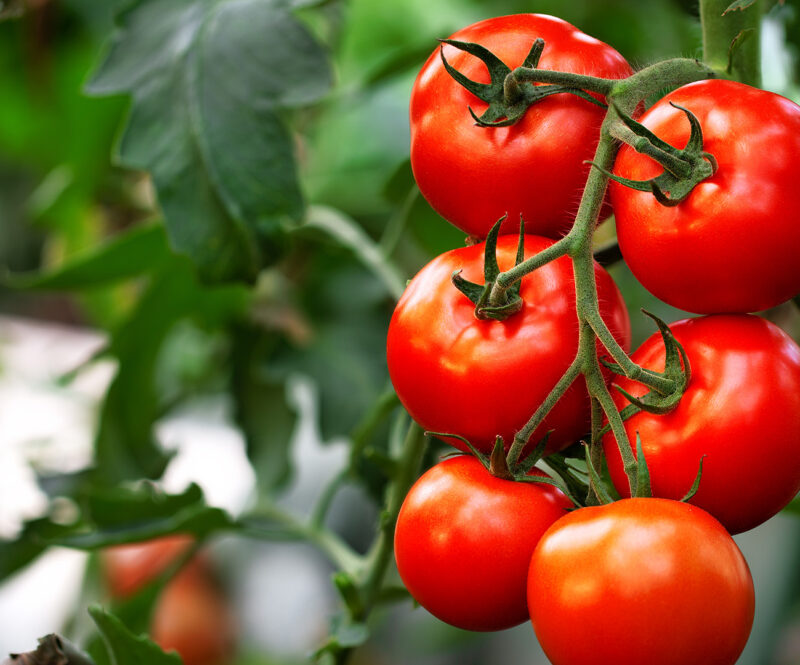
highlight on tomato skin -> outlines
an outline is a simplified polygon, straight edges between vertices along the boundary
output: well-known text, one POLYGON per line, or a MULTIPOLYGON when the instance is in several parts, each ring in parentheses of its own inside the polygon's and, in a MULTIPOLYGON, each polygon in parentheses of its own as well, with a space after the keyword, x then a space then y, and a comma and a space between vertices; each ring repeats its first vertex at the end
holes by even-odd
POLYGON ((732 538, 718 521, 697 506, 665 499, 624 499, 608 505, 578 509, 557 521, 541 538, 531 558, 527 587, 530 618, 538 640, 552 665, 619 665, 625 663, 656 665, 734 665, 745 647, 753 622, 755 604, 753 582, 747 563, 732 538))
MULTIPOLYGON (((641 412, 626 419, 625 428, 633 442, 638 432, 647 463, 654 496, 675 499, 683 497, 692 485, 702 458, 703 468, 698 491, 690 502, 708 511, 732 533, 739 533, 756 527, 780 511, 800 490, 800 348, 779 326, 753 315, 714 315, 675 322, 669 326, 688 356, 692 376, 678 406, 667 414, 657 415, 641 412)), ((664 346, 658 333, 644 342, 631 356, 632 360, 645 368, 661 371, 664 366, 664 346)), ((614 434, 608 433, 603 442, 611 478, 620 495, 630 495, 614 434)), ((634 396, 640 396, 647 390, 639 383, 617 376, 614 382, 634 396)), ((619 410, 628 405, 628 400, 615 390, 614 401, 619 410)))
MULTIPOLYGON (((230 603, 215 579, 210 561, 202 551, 192 557, 163 588, 153 610, 150 629, 151 638, 165 651, 175 650, 182 658, 184 665, 226 665, 232 661, 236 646, 237 626, 230 603)), ((100 554, 104 581, 113 599, 125 600, 154 580, 194 546, 194 537, 184 534, 176 534, 142 542, 109 547, 100 554)))
POLYGON ((541 534, 573 506, 562 492, 551 485, 503 480, 492 476, 477 459, 470 455, 457 455, 437 464, 420 477, 408 493, 399 514, 395 533, 394 548, 399 574, 412 596, 433 615, 450 624, 467 630, 484 631, 502 630, 526 621, 528 617, 525 592, 526 578, 531 554, 541 534))
MULTIPOLYGON (((547 264, 522 279, 520 293, 524 308, 504 321, 477 320, 472 302, 452 285, 451 276, 458 269, 466 280, 483 283, 484 243, 451 250, 433 259, 411 280, 395 309, 388 329, 387 356, 389 373, 398 397, 413 418, 426 430, 461 435, 482 452, 490 453, 497 435, 502 436, 507 448, 574 359, 578 346, 578 333, 572 261, 565 256, 547 264)), ((551 429, 546 454, 559 451, 582 437, 589 429, 589 400, 583 377, 573 383, 529 440, 528 451, 551 429)), ((602 317, 623 349, 630 345, 630 322, 624 301, 610 274, 595 263, 595 275, 602 317)), ((497 257, 501 271, 514 266, 518 237, 507 235, 498 238, 497 257)), ((524 244, 525 259, 553 244, 553 240, 526 234, 524 244)), ((447 442, 464 451, 465 445, 452 437, 447 442)))
MULTIPOLYGON (((477 126, 469 111, 470 106, 479 116, 488 106, 452 78, 443 64, 438 46, 423 66, 412 89, 410 104, 411 143, 410 151, 413 173, 422 194, 442 217, 466 233, 484 239, 493 225, 504 213, 508 216, 501 232, 514 234, 521 214, 531 233, 555 238, 567 232, 572 224, 589 168, 584 162, 593 157, 605 111, 600 107, 568 93, 549 96, 530 107, 518 123, 509 127, 488 128, 477 126)), ((628 77, 634 72, 620 53, 610 46, 586 34, 560 18, 541 14, 519 14, 486 19, 455 32, 449 39, 477 43, 489 49, 512 69, 522 65, 537 37, 545 41, 539 68, 616 79, 628 77)), ((446 44, 443 51, 449 63, 473 81, 489 82, 486 66, 477 58, 446 44)))

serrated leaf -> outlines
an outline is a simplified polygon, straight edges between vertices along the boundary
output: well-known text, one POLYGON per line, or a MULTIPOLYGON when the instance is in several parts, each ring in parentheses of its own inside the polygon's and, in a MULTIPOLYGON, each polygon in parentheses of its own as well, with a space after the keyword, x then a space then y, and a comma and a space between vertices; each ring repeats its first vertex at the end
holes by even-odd
POLYGON ((330 86, 330 71, 324 50, 284 4, 267 0, 235 0, 223 3, 198 0, 154 0, 139 3, 121 15, 121 24, 107 57, 86 89, 93 94, 125 93, 132 97, 131 113, 118 149, 121 164, 151 172, 173 248, 191 258, 207 281, 253 280, 261 269, 281 254, 286 228, 302 218, 304 204, 297 179, 292 138, 280 115, 281 110, 318 100, 330 86))
POLYGON ((182 665, 181 657, 174 653, 167 654, 157 645, 145 636, 138 636, 133 633, 114 615, 104 610, 99 606, 93 605, 88 610, 98 629, 103 639, 111 660, 112 665, 182 665))
POLYGON ((163 226, 159 224, 148 224, 135 227, 113 238, 104 245, 94 248, 86 254, 72 259, 66 264, 48 273, 33 275, 15 275, 9 280, 11 287, 41 290, 79 290, 97 287, 132 278, 155 269, 170 255, 163 226))

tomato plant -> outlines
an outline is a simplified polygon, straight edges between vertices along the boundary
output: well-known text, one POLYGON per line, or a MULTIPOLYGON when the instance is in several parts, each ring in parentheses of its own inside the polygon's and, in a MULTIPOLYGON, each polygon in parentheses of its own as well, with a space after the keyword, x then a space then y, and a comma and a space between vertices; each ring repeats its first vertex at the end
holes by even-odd
MULTIPOLYGON (((418 187, 434 208, 446 219, 469 234, 484 238, 497 218, 508 215, 503 231, 515 233, 521 215, 531 233, 556 238, 570 229, 589 167, 584 163, 594 152, 605 111, 592 103, 569 94, 553 95, 533 105, 518 123, 510 127, 492 128, 478 126, 468 111, 469 106, 480 115, 488 106, 458 83, 446 71, 438 48, 428 59, 417 77, 411 96, 411 162, 418 187)), ((624 78, 633 72, 619 52, 557 17, 535 14, 521 14, 487 19, 457 31, 450 39, 480 44, 490 50, 512 69, 522 64, 537 37, 546 42, 538 65, 542 68, 610 78, 624 78)), ((480 82, 489 82, 485 66, 478 58, 447 44, 442 53, 449 63, 468 78, 480 82)))
MULTIPOLYGON (((549 263, 522 280, 520 295, 524 304, 522 310, 504 321, 475 319, 473 303, 453 286, 450 275, 457 270, 467 280, 480 280, 484 266, 484 246, 479 244, 446 252, 427 264, 411 281, 392 315, 387 340, 387 353, 390 376, 400 399, 414 419, 430 431, 461 435, 482 451, 489 453, 498 435, 503 437, 507 446, 535 409, 543 401, 574 358, 578 347, 572 267, 566 258, 549 263)), ((589 430, 589 408, 587 392, 579 380, 568 390, 531 438, 530 448, 551 429, 547 452, 559 451, 589 430)), ((608 273, 596 264, 595 271, 604 317, 621 345, 628 346, 630 337, 628 314, 617 287, 608 273)), ((500 236, 496 249, 500 269, 512 267, 518 246, 516 236, 500 236)), ((523 244, 526 258, 552 245, 549 239, 527 235, 523 244)), ((455 446, 465 450, 463 443, 449 438, 455 446)))
MULTIPOLYGON (((770 308, 800 293, 800 264, 795 260, 800 250, 800 226, 794 222, 800 215, 800 190, 795 186, 797 162, 800 158, 800 106, 783 97, 733 81, 707 80, 685 86, 660 99, 640 120, 661 139, 679 148, 685 146, 690 134, 690 123, 677 105, 692 111, 702 127, 703 147, 717 163, 716 172, 695 187, 685 200, 674 206, 662 206, 650 192, 637 191, 612 181, 610 193, 615 213, 620 247, 629 267, 644 286, 662 300, 678 308, 697 313, 751 312, 770 308)), ((634 180, 648 180, 664 169, 657 162, 627 146, 620 150, 613 173, 634 180)))
POLYGON ((734 665, 748 639, 754 615, 754 591, 750 571, 738 547, 719 522, 703 510, 683 503, 660 499, 629 499, 602 506, 579 509, 560 519, 542 537, 531 558, 527 589, 531 620, 539 642, 553 665, 615 665, 619 663, 647 663, 651 665, 734 665))
MULTIPOLYGON (((642 412, 630 417, 624 424, 631 437, 640 436, 654 495, 678 500, 688 492, 703 460, 703 469, 699 489, 691 502, 707 510, 733 533, 749 530, 773 516, 800 491, 800 348, 785 332, 766 320, 748 315, 717 315, 681 321, 669 326, 678 341, 683 345, 691 366, 691 377, 686 391, 674 411, 661 415, 642 412)), ((664 366, 664 349, 659 336, 653 336, 631 356, 645 368, 656 369, 664 366)), ((624 494, 627 490, 615 439, 610 433, 604 441, 610 471, 617 489, 624 494)), ((617 383, 636 397, 643 394, 641 384, 622 378, 617 383)), ((620 409, 629 403, 621 394, 614 398, 620 409)))
POLYGON ((395 534, 395 554, 400 577, 417 602, 443 621, 468 630, 501 630, 523 622, 528 618, 525 593, 525 581, 532 552, 542 533, 571 507, 570 501, 557 489, 549 485, 502 480, 491 475, 475 457, 461 455, 441 461, 420 477, 408 493, 399 514, 395 534))

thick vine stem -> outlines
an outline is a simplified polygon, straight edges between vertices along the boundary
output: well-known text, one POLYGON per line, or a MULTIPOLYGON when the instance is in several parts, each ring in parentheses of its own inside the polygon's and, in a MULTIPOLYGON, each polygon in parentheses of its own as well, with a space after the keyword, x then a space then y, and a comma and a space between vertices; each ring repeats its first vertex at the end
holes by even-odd
POLYGON ((700 9, 704 60, 720 74, 756 87, 761 86, 760 55, 760 36, 761 6, 764 2, 758 2, 746 9, 727 11, 732 0, 700 0, 700 9))
POLYGON ((636 459, 622 419, 608 390, 597 352, 597 339, 602 343, 628 376, 661 392, 668 393, 675 389, 675 381, 644 369, 633 362, 614 338, 601 316, 597 294, 592 247, 593 234, 608 184, 607 172, 611 170, 619 145, 611 130, 620 123, 620 113, 631 114, 643 100, 664 90, 714 76, 713 71, 699 61, 687 59, 674 59, 655 64, 623 80, 614 82, 608 93, 610 105, 603 123, 593 162, 598 168, 590 170, 572 229, 566 236, 542 252, 496 277, 489 299, 493 302, 502 302, 506 290, 525 275, 553 260, 566 255, 571 257, 575 276, 576 308, 579 324, 579 348, 573 361, 546 399, 516 436, 508 454, 509 465, 516 463, 534 430, 538 427, 555 404, 579 375, 584 374, 592 405, 592 422, 593 440, 599 435, 602 410, 618 443, 632 495, 636 495, 638 468, 636 459))

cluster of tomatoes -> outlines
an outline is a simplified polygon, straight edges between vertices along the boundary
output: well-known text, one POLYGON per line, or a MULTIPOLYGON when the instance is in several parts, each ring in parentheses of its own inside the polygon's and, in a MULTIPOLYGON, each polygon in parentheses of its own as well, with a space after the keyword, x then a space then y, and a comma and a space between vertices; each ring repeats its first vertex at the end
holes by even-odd
MULTIPOLYGON (((702 127, 703 152, 714 170, 681 201, 666 205, 651 191, 632 189, 621 181, 655 179, 665 167, 624 144, 615 161, 609 197, 623 257, 642 285, 668 304, 702 315, 669 326, 685 353, 688 382, 678 405, 666 413, 635 412, 623 424, 631 441, 640 440, 654 498, 632 498, 618 445, 611 431, 602 440, 610 481, 622 499, 605 505, 577 508, 556 486, 495 478, 474 455, 449 457, 425 473, 409 491, 396 523, 395 552, 400 575, 416 601, 442 620, 469 630, 500 630, 530 619, 544 651, 555 665, 646 663, 653 665, 733 665, 747 642, 754 614, 753 584, 747 564, 730 535, 755 527, 779 512, 800 490, 800 348, 778 326, 748 313, 779 305, 800 291, 800 190, 795 185, 794 160, 800 159, 800 107, 783 97, 728 80, 706 80, 681 87, 657 102, 638 120, 659 140, 679 150, 692 140, 687 108, 702 127), (682 501, 702 464, 699 489, 687 503, 682 501)), ((430 261, 410 282, 391 319, 387 345, 389 371, 398 396, 412 417, 427 430, 457 435, 488 454, 499 436, 509 443, 569 367, 579 347, 573 265, 567 255, 545 264, 521 280, 522 309, 504 320, 478 319, 474 304, 450 282, 453 273, 481 283, 485 249, 482 243, 452 250, 430 261)), ((471 235, 484 238, 496 219, 525 220, 524 258, 548 248, 572 226, 605 110, 576 94, 554 94, 537 101, 513 126, 481 127, 474 120, 488 106, 452 76, 454 69, 472 82, 490 84, 484 59, 448 43, 430 57, 417 78, 411 97, 412 165, 420 190, 442 216, 471 235)), ((629 77, 633 71, 616 50, 554 17, 529 14, 488 19, 459 31, 450 39, 483 46, 512 68, 523 63, 535 39, 544 39, 539 68, 613 79, 629 77)), ((549 432, 545 456, 565 449, 589 432, 590 402, 584 379, 578 376, 530 438, 529 450, 549 432)), ((625 303, 608 272, 594 265, 601 315, 620 346, 628 350, 631 332, 625 303)), ((641 367, 658 373, 665 368, 665 343, 654 334, 630 358, 641 367)), ((517 237, 500 235, 496 258, 501 272, 515 265, 517 237)), ((647 385, 606 375, 634 398, 649 392, 647 385)), ((630 402, 621 392, 614 399, 620 412, 630 402)), ((461 438, 447 438, 457 447, 467 450, 461 438)))
MULTIPOLYGON (((230 662, 230 655, 234 650, 236 628, 229 602, 215 581, 210 561, 204 553, 193 556, 165 586, 159 596, 154 609, 149 633, 154 641, 165 651, 176 651, 185 665, 223 665, 230 662)), ((178 534, 140 543, 110 547, 102 553, 102 565, 105 581, 111 596, 118 601, 129 599, 163 574, 194 546, 194 537, 178 534)))

